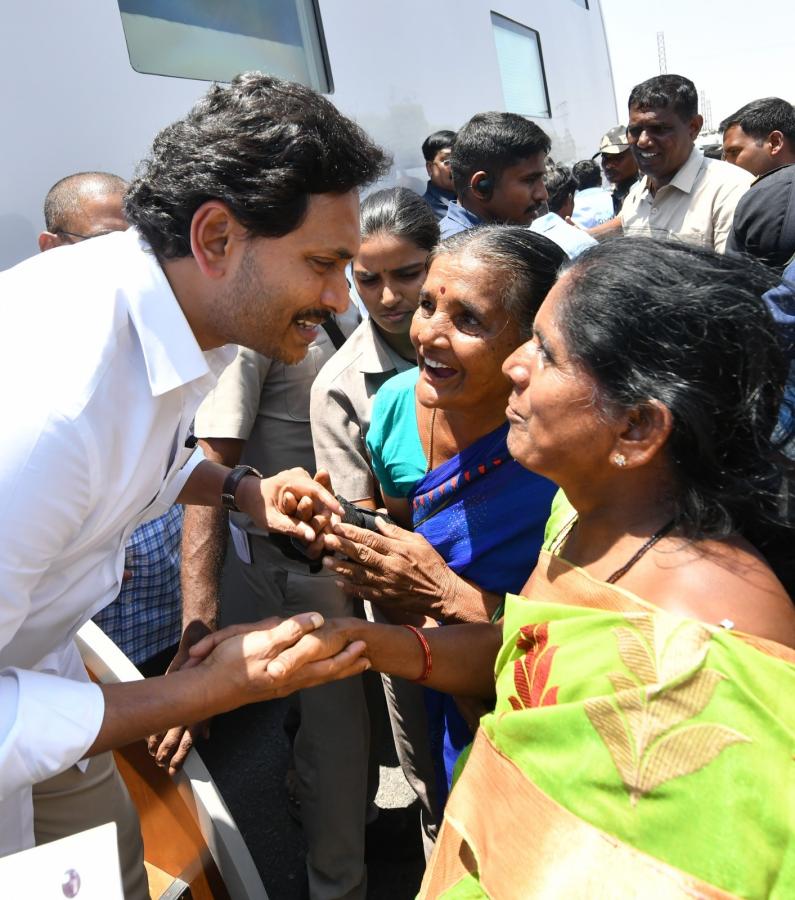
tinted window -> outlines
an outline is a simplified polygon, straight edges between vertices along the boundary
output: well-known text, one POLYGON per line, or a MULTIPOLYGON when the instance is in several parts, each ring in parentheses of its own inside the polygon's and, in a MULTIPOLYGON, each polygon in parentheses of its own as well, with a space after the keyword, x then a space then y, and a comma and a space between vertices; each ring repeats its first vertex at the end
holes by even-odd
POLYGON ((506 111, 534 117, 549 117, 550 113, 539 32, 492 12, 491 17, 502 83, 506 111))
POLYGON ((304 84, 322 92, 330 91, 330 81, 325 64, 321 23, 313 0, 158 0, 118 0, 131 64, 136 71, 152 74, 229 82, 238 72, 258 70, 304 84))

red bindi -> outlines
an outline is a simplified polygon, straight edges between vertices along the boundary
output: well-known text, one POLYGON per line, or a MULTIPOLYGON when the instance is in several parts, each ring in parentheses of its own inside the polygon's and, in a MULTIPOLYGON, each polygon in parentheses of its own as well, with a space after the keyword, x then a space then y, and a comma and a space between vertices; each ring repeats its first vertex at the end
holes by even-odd
POLYGON ((446 291, 446 290, 445 286, 441 286, 440 289, 440 294, 444 295, 446 291))

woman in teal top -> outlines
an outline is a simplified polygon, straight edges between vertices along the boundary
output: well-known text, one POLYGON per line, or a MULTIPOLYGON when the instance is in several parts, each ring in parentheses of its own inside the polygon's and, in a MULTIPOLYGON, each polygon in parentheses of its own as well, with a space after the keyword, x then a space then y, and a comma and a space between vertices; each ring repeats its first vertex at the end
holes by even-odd
MULTIPOLYGON (((522 588, 539 553, 555 487, 552 482, 519 466, 510 456, 506 442, 508 428, 505 412, 510 385, 500 369, 505 359, 528 335, 527 329, 565 257, 552 242, 523 229, 493 226, 465 232, 443 243, 432 252, 427 277, 410 333, 418 355, 419 368, 396 375, 382 386, 376 397, 366 446, 387 507, 396 520, 426 538, 453 573, 482 589, 490 605, 507 592, 522 588)), ((428 691, 426 701, 437 760, 437 794, 446 798, 454 761, 472 735, 451 697, 428 691)))
POLYGON ((374 402, 372 423, 367 441, 372 467, 384 495, 393 498, 405 498, 426 473, 428 465, 420 438, 415 411, 415 390, 420 370, 414 368, 392 377, 379 389, 374 402))

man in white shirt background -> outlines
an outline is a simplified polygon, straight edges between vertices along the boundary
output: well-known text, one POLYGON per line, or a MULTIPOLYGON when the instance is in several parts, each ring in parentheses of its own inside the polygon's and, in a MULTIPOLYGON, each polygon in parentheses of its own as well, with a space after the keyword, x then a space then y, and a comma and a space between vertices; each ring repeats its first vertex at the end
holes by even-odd
POLYGON ((304 87, 249 73, 225 87, 215 86, 187 117, 163 129, 124 203, 130 230, 42 254, 0 275, 0 370, 6 386, 0 402, 5 431, 0 460, 0 855, 29 847, 35 842, 34 792, 59 801, 53 779, 69 777, 65 834, 117 817, 126 897, 148 897, 136 824, 107 751, 168 727, 295 690, 330 672, 341 676, 364 671, 363 645, 333 646, 308 635, 319 623, 311 613, 223 641, 197 666, 151 681, 99 686, 89 682, 72 638, 81 625, 119 593, 126 540, 140 522, 163 514, 175 501, 242 509, 265 528, 313 542, 337 505, 332 495, 300 469, 266 479, 245 468, 228 469, 193 452, 189 431, 197 407, 239 344, 288 362, 301 360, 326 314, 348 306, 345 266, 358 249, 358 188, 385 172, 385 155, 325 99, 304 87), (83 787, 92 799, 81 804, 83 787))
POLYGON ((665 74, 652 77, 634 87, 629 96, 627 138, 641 174, 639 181, 631 187, 617 217, 589 231, 594 237, 601 238, 613 233, 636 234, 681 240, 724 252, 731 229, 736 206, 754 178, 748 173, 721 160, 707 159, 694 143, 704 123, 698 111, 698 94, 692 81, 680 75, 665 74))

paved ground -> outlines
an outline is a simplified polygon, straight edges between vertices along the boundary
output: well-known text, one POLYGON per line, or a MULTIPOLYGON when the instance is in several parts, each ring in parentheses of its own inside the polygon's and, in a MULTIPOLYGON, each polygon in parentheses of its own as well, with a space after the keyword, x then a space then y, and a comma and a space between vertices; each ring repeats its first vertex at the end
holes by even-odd
MULTIPOLYGON (((284 784, 289 748, 282 724, 288 703, 285 699, 246 707, 217 718, 213 724, 210 740, 199 749, 251 851, 271 900, 301 900, 304 886, 304 856, 306 848, 301 827, 289 816, 284 784)), ((368 856, 368 898, 375 900, 408 900, 416 895, 424 866, 419 831, 419 818, 413 796, 398 766, 389 739, 381 740, 381 781, 376 803, 382 810, 377 830, 399 834, 385 847, 371 847, 368 856)), ((225 577, 224 623, 247 620, 246 586, 236 578, 233 566, 228 565, 225 577)))

